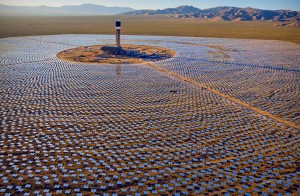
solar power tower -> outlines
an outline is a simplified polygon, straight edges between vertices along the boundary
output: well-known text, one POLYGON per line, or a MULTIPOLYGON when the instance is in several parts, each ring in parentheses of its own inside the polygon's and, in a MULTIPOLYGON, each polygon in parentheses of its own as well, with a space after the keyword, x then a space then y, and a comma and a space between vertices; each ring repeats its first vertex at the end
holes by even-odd
POLYGON ((120 43, 121 39, 120 41, 121 29, 121 21, 120 20, 116 20, 116 44, 119 48, 121 45, 120 43))

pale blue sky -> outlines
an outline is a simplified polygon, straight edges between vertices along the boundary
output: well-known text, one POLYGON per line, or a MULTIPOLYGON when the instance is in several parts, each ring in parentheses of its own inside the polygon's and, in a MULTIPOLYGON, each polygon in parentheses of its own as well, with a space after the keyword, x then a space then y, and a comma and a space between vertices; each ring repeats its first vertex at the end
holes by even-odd
POLYGON ((114 6, 131 7, 137 9, 162 9, 170 7, 175 7, 181 5, 192 5, 201 9, 222 6, 251 7, 255 8, 268 9, 272 10, 277 9, 285 9, 300 10, 300 0, 0 0, 0 4, 13 5, 20 5, 33 6, 44 5, 51 6, 74 5, 78 5, 86 3, 90 3, 95 4, 109 6, 114 6))

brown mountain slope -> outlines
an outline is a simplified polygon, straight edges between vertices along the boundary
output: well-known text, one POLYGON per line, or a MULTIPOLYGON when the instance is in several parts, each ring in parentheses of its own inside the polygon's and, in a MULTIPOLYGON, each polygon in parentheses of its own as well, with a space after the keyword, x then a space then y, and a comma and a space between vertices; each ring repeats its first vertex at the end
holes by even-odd
POLYGON ((227 7, 219 7, 201 10, 192 6, 180 6, 176 8, 171 8, 160 10, 140 10, 124 13, 124 15, 171 15, 172 17, 185 18, 205 18, 217 20, 234 21, 263 21, 267 20, 278 21, 300 21, 300 11, 282 10, 264 10, 256 9, 248 7, 247 8, 227 7))

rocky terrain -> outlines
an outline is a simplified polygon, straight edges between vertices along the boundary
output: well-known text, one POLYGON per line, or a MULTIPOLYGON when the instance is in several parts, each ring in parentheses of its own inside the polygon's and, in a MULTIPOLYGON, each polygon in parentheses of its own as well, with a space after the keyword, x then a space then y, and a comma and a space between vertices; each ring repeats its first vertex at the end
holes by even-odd
POLYGON ((126 15, 169 15, 173 17, 184 18, 199 18, 219 20, 230 21, 264 21, 268 20, 275 21, 300 21, 300 11, 282 10, 264 10, 247 7, 248 8, 228 7, 223 6, 214 8, 204 9, 202 10, 198 8, 191 6, 180 6, 176 8, 171 8, 160 10, 140 10, 123 13, 126 15))

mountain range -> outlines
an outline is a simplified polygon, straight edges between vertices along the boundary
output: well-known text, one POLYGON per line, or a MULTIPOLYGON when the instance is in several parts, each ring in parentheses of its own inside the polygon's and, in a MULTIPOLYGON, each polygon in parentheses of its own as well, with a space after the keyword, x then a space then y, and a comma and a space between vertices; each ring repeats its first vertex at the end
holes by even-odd
POLYGON ((108 7, 100 5, 89 4, 77 5, 64 6, 60 7, 37 6, 33 7, 29 6, 12 6, 4 5, 0 4, 0 15, 15 16, 53 16, 65 16, 65 15, 69 16, 96 15, 111 15, 118 14, 126 12, 134 11, 134 9, 133 8, 125 7, 108 7))
POLYGON ((127 15, 168 15, 172 17, 183 18, 201 18, 218 20, 231 21, 263 21, 267 20, 278 21, 289 21, 300 22, 300 11, 282 10, 266 10, 256 9, 248 7, 247 8, 229 7, 224 6, 206 9, 201 9, 191 6, 180 6, 175 8, 169 8, 160 10, 137 10, 128 12, 122 14, 127 15))
POLYGON ((268 20, 280 22, 292 22, 297 23, 296 26, 300 26, 300 11, 282 10, 264 10, 247 7, 248 8, 243 8, 222 6, 213 8, 205 9, 201 9, 191 6, 186 5, 173 8, 162 9, 154 10, 135 10, 129 7, 108 7, 100 5, 88 4, 78 5, 74 5, 58 7, 38 6, 34 7, 26 6, 12 6, 4 5, 0 4, 0 16, 6 15, 33 16, 62 16, 66 15, 69 16, 100 15, 113 15, 117 14, 128 15, 166 15, 171 17, 180 18, 194 18, 218 20, 231 21, 268 21, 268 20))

